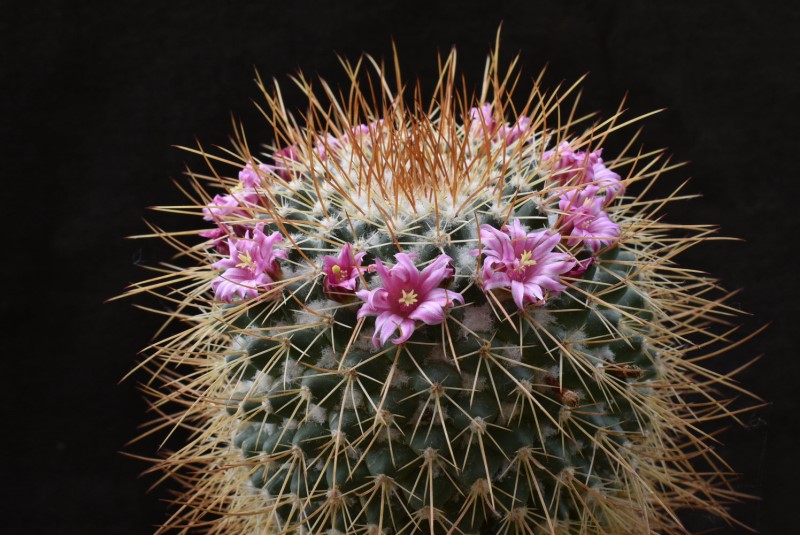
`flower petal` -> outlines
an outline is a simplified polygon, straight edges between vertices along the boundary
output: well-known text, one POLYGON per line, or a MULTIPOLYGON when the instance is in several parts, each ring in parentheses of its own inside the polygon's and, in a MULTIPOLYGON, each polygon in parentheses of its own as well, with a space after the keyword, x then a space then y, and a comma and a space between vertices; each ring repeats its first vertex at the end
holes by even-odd
POLYGON ((399 344, 406 342, 411 336, 415 330, 415 322, 410 319, 403 319, 399 325, 401 334, 398 338, 392 339, 392 343, 399 344))
POLYGON ((514 301, 520 309, 524 309, 525 286, 522 282, 516 281, 511 281, 511 290, 514 301))
POLYGON ((408 315, 409 319, 421 321, 429 325, 433 325, 441 323, 445 318, 444 308, 439 304, 435 302, 424 302, 418 306, 415 310, 408 315))

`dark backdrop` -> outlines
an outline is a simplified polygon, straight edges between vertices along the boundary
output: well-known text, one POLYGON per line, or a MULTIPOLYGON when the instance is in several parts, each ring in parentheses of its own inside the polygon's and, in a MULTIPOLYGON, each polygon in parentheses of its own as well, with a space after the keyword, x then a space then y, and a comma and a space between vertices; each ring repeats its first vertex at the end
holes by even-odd
MULTIPOLYGON (((676 160, 692 162, 664 179, 663 192, 692 175, 687 191, 705 196, 667 210, 672 222, 720 224, 722 235, 744 238, 744 242, 717 242, 684 255, 684 264, 717 274, 728 289, 744 288, 734 302, 755 315, 745 322, 747 331, 771 321, 768 331, 729 357, 734 365, 762 352, 767 356, 741 379, 772 405, 743 419, 747 427, 730 429, 719 449, 743 475, 739 489, 764 498, 737 508, 737 515, 764 533, 794 533, 800 474, 796 457, 798 432, 797 271, 794 252, 799 234, 796 199, 800 54, 800 10, 789 1, 661 2, 502 1, 454 2, 448 9, 430 1, 290 2, 56 2, 0 6, 1 57, 0 164, 6 222, 1 300, 3 339, 2 497, 4 533, 145 534, 163 518, 167 487, 146 493, 154 478, 137 476, 148 465, 119 455, 120 449, 152 456, 156 441, 124 446, 147 416, 134 380, 119 383, 160 320, 132 308, 131 302, 102 303, 147 274, 137 264, 165 259, 168 252, 155 242, 127 241, 121 237, 146 231, 143 216, 172 227, 195 224, 148 214, 144 207, 182 201, 170 178, 180 178, 187 157, 171 144, 228 143, 231 111, 246 122, 251 140, 268 141, 268 132, 249 99, 257 97, 253 69, 284 82, 298 68, 342 82, 335 52, 354 59, 362 51, 389 58, 394 37, 407 78, 417 74, 429 88, 438 52, 457 44, 461 68, 476 80, 501 20, 504 59, 521 52, 523 70, 532 77, 548 62, 547 86, 588 73, 582 110, 611 114, 627 91, 632 115, 664 107, 668 110, 646 121, 643 142, 650 148, 669 147, 676 160)), ((606 145, 609 156, 623 143, 620 137, 606 145)))

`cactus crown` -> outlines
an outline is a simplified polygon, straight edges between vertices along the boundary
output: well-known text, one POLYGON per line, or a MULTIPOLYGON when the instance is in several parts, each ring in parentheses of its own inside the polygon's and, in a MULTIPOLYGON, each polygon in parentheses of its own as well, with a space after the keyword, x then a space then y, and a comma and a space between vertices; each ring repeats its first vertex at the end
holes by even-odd
POLYGON ((708 239, 710 227, 683 227, 687 236, 674 238, 674 225, 661 224, 657 212, 669 199, 645 200, 649 185, 672 166, 660 153, 633 152, 633 141, 608 164, 599 151, 607 135, 623 127, 622 111, 573 135, 581 121, 565 103, 578 84, 563 92, 544 93, 537 83, 518 111, 510 99, 519 77, 500 71, 496 54, 489 59, 480 96, 469 100, 456 84, 455 52, 440 61, 440 79, 430 106, 415 92, 412 107, 375 60, 344 65, 353 83, 342 98, 323 82, 321 98, 302 75, 295 80, 310 100, 300 124, 284 107, 280 91, 258 82, 267 104, 261 111, 275 130, 277 144, 257 155, 237 126, 234 147, 216 154, 189 148, 207 161, 210 173, 189 172, 191 205, 179 209, 204 218, 203 242, 180 233, 156 232, 196 265, 164 268, 158 277, 133 287, 131 293, 158 293, 176 306, 170 317, 188 322, 188 328, 153 345, 143 366, 154 375, 147 388, 161 417, 156 427, 186 426, 193 439, 159 464, 187 486, 178 508, 163 530, 199 528, 214 533, 683 533, 677 510, 698 507, 730 521, 724 506, 734 496, 724 463, 709 449, 704 422, 733 416, 715 391, 731 380, 701 366, 704 359, 727 348, 711 327, 733 312, 712 279, 678 268, 672 260, 680 251, 708 239), (207 188, 226 190, 212 198, 207 188))

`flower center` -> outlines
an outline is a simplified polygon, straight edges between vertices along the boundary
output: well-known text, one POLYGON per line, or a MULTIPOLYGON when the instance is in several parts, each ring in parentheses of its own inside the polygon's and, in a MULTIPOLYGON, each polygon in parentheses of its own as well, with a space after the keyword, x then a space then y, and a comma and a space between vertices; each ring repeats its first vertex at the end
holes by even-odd
POLYGON ((347 275, 338 264, 334 264, 331 269, 335 279, 339 282, 343 282, 342 281, 347 278, 347 275))
POLYGON ((255 267, 255 263, 253 260, 249 251, 244 252, 246 253, 238 253, 238 258, 241 262, 235 266, 238 268, 249 269, 253 270, 255 267))
POLYGON ((418 299, 417 300, 418 294, 413 290, 408 291, 410 292, 406 292, 406 290, 401 290, 403 296, 398 299, 399 303, 408 307, 409 307, 417 303, 418 299))
POLYGON ((518 270, 522 270, 530 266, 535 266, 537 263, 537 261, 532 259, 532 252, 525 250, 520 256, 519 260, 520 264, 518 270))

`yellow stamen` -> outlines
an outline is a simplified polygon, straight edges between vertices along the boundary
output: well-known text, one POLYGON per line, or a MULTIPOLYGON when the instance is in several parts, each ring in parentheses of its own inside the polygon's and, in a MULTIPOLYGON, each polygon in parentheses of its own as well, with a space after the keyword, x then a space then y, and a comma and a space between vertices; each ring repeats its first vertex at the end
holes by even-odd
POLYGON ((523 251, 520 257, 520 268, 528 267, 529 266, 533 266, 537 264, 537 261, 531 258, 533 252, 529 251, 523 251))
POLYGON ((401 290, 403 296, 398 300, 402 305, 410 306, 414 304, 418 301, 416 292, 413 290, 406 292, 405 290, 401 290))
POLYGON ((238 268, 242 268, 247 269, 254 267, 254 262, 251 256, 249 250, 245 253, 239 253, 238 258, 241 262, 235 266, 238 268))

